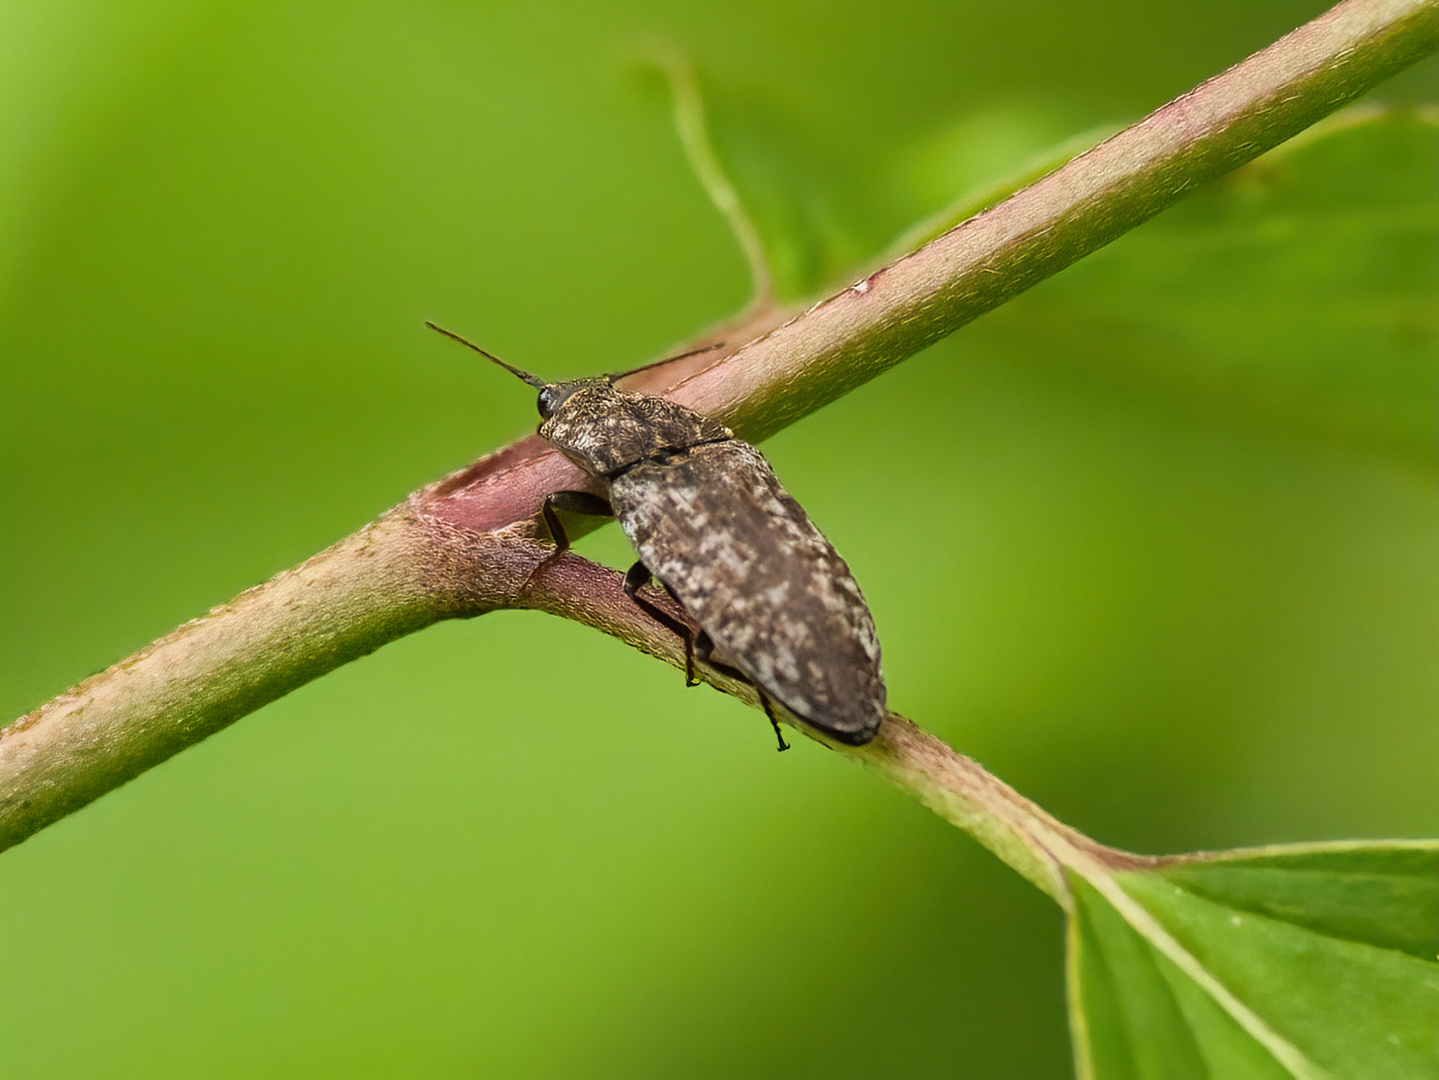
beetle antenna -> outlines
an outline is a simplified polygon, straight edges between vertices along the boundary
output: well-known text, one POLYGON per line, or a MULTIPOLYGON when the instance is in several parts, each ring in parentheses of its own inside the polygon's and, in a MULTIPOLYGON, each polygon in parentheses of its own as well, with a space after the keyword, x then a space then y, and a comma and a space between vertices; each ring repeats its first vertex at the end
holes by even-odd
POLYGON ((723 347, 726 343, 722 341, 707 345, 621 372, 616 373, 606 376, 612 383, 617 380, 635 374, 723 347))
POLYGON ((513 366, 457 334, 426 320, 425 325, 432 330, 457 342, 482 355, 510 372, 528 384, 538 389, 543 389, 550 384, 540 378, 513 366))

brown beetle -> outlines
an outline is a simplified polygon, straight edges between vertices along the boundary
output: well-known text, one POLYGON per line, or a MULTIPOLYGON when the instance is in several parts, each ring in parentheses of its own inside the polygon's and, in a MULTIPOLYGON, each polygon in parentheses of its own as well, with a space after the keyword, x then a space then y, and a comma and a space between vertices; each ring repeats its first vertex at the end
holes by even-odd
POLYGON ((846 744, 861 745, 874 738, 886 713, 886 690, 880 663, 880 649, 871 614, 844 560, 782 486, 762 454, 720 423, 661 397, 618 390, 614 375, 551 383, 514 367, 453 333, 427 322, 431 328, 481 353, 538 390, 539 434, 607 487, 608 501, 585 491, 561 491, 547 496, 542 513, 557 547, 530 579, 568 548, 568 538, 554 510, 615 517, 640 556, 625 577, 625 591, 645 612, 685 640, 688 683, 692 686, 696 661, 753 685, 778 735, 772 703, 777 702, 800 721, 846 744), (698 634, 644 597, 641 590, 653 577, 702 628, 698 634), (717 647, 734 666, 710 659, 717 647))

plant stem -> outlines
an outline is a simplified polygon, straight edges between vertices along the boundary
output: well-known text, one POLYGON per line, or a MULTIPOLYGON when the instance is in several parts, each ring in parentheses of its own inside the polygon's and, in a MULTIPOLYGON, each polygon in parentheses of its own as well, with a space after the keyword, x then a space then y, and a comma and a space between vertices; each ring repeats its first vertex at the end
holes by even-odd
POLYGON ((407 528, 401 515, 391 514, 293 569, 182 626, 108 670, 90 678, 4 729, 2 745, 6 781, 0 825, 0 844, 8 846, 290 690, 432 620, 419 568, 396 539, 407 528))
MULTIPOLYGON (((660 393, 729 423, 743 437, 757 441, 832 400, 1135 226, 1204 182, 1257 156, 1439 46, 1439 0, 1349 0, 991 209, 800 313, 762 309, 707 337, 737 344, 636 375, 629 387, 660 393)), ((581 576, 570 591, 523 598, 518 589, 538 557, 534 520, 546 492, 595 484, 534 436, 422 490, 365 530, 198 619, 58 697, 0 732, 0 849, 14 844, 193 743, 328 670, 442 618, 476 615, 498 607, 538 607, 585 621, 594 621, 600 578, 581 576)), ((1045 852, 1067 845, 1117 859, 1042 813, 974 765, 903 722, 894 721, 872 747, 854 752, 978 837, 1047 892, 1058 887, 1045 852)), ((610 631, 673 661, 673 648, 622 619, 610 631)), ((560 581, 576 561, 565 559, 551 576, 560 581)))

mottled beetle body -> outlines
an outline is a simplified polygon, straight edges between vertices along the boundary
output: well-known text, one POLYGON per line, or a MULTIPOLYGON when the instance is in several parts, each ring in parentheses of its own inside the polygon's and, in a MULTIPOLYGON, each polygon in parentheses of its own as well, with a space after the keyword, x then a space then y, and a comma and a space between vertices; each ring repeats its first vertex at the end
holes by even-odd
POLYGON ((614 515, 641 557, 626 577, 626 590, 641 608, 684 638, 692 679, 694 659, 754 684, 771 719, 770 701, 778 702, 798 719, 840 741, 857 746, 873 739, 885 715, 886 693, 873 619, 847 565, 781 484, 760 452, 721 424, 664 398, 619 390, 610 376, 549 384, 471 346, 539 389, 540 435, 607 487, 608 503, 584 492, 557 492, 546 500, 543 514, 558 547, 537 573, 569 545, 554 509, 614 515), (702 629, 698 636, 645 598, 639 590, 653 575, 702 629), (717 650, 726 663, 709 659, 717 650))

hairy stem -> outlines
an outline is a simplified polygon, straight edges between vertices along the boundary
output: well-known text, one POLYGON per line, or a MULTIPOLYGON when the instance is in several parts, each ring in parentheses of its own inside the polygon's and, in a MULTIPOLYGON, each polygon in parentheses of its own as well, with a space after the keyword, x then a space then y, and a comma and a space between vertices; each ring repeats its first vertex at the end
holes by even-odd
MULTIPOLYGON (((1142 222, 1202 183, 1268 150, 1439 45, 1439 0, 1349 0, 991 209, 800 313, 762 309, 708 336, 729 346, 634 376, 631 387, 660 393, 730 423, 744 438, 761 440, 1142 222)), ((593 573, 536 596, 520 596, 520 584, 539 557, 533 521, 546 492, 594 484, 537 437, 527 438, 416 494, 367 529, 181 628, 0 731, 0 847, 8 847, 260 706, 335 667, 442 618, 476 615, 500 607, 537 607, 594 624, 674 662, 673 647, 633 621, 604 626, 593 605, 610 594, 593 573)), ((970 763, 902 721, 893 720, 873 745, 856 752, 1057 896, 1052 853, 1062 847, 1095 858, 1124 859, 1077 836, 970 763)), ((546 576, 560 582, 582 560, 564 559, 546 576)))

